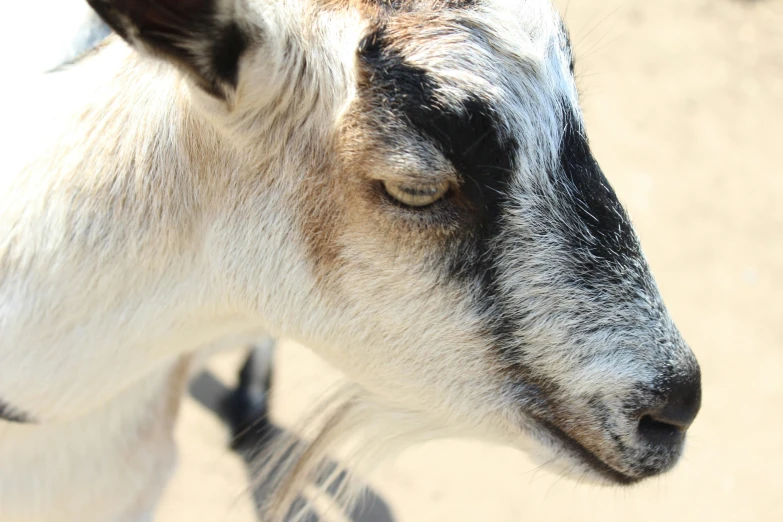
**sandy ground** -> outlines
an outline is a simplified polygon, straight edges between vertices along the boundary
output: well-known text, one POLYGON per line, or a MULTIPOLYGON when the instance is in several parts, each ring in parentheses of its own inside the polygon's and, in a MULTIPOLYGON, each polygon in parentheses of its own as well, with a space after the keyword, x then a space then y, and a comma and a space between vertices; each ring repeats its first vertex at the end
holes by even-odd
MULTIPOLYGON (((588 128, 597 157, 631 213, 668 306, 703 365, 704 407, 691 432, 685 459, 671 474, 630 489, 600 488, 575 483, 537 470, 525 456, 507 449, 461 441, 443 441, 414 448, 370 477, 370 483, 388 504, 396 520, 405 522, 526 521, 594 520, 599 521, 783 521, 783 339, 783 170, 780 161, 783 144, 783 1, 746 2, 726 0, 571 0, 566 16, 575 44, 588 128)), ((177 433, 181 446, 181 465, 166 494, 156 522, 255 522, 247 491, 247 475, 240 459, 226 449, 227 434, 215 416, 188 398, 177 433)), ((335 374, 302 347, 284 344, 279 352, 273 416, 290 427, 335 374)), ((227 354, 212 362, 212 369, 229 383, 241 354, 227 354)))

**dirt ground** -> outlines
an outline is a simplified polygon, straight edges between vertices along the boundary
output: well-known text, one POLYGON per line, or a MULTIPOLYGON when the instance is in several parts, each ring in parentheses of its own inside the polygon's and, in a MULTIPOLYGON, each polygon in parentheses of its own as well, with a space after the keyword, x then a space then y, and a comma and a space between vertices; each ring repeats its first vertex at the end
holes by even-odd
MULTIPOLYGON (((588 129, 597 157, 630 212, 671 313, 702 363, 704 407, 690 433, 685 458, 672 473, 630 489, 592 487, 538 471, 524 455, 508 449, 462 441, 443 441, 413 448, 369 477, 372 486, 386 502, 398 522, 533 521, 783 521, 783 217, 783 1, 681 0, 573 0, 561 2, 575 45, 588 129)), ((157 517, 157 522, 255 522, 242 461, 226 449, 227 434, 215 416, 188 398, 178 429, 182 461, 157 517)), ((289 427, 335 375, 304 348, 284 343, 278 354, 273 416, 289 427)), ((213 361, 212 369, 229 383, 241 354, 226 354, 213 361)))

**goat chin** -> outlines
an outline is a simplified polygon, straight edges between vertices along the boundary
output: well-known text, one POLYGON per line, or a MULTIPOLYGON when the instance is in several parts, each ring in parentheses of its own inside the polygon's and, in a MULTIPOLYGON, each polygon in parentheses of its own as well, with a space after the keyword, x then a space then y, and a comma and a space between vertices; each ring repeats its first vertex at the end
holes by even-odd
POLYGON ((261 498, 255 498, 266 520, 299 521, 315 506, 323 505, 326 498, 347 512, 361 500, 364 486, 361 479, 382 462, 392 458, 411 445, 449 435, 418 413, 382 405, 371 395, 353 384, 342 384, 315 405, 295 430, 281 430, 268 434, 268 439, 254 459, 252 467, 253 490, 263 492, 261 498))
MULTIPOLYGON (((265 520, 299 521, 305 518, 311 509, 337 507, 348 513, 362 498, 364 487, 362 479, 383 462, 394 458, 412 445, 464 434, 438 425, 421 413, 388 406, 355 384, 344 383, 337 386, 304 415, 294 430, 278 430, 268 434, 254 460, 252 490, 264 492, 260 498, 256 498, 265 520)), ((601 486, 617 486, 616 482, 611 481, 547 436, 535 437, 529 435, 518 441, 494 441, 523 450, 530 456, 536 471, 542 470, 586 484, 601 486)))

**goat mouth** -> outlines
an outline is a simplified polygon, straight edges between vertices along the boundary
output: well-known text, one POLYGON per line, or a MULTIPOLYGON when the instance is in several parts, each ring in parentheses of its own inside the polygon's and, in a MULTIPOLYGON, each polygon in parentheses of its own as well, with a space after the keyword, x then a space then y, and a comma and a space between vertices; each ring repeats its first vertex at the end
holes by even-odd
POLYGON ((566 451, 586 465, 593 471, 609 482, 619 485, 631 485, 637 483, 643 479, 642 477, 628 475, 616 469, 608 464, 585 446, 577 440, 552 423, 541 419, 536 419, 540 426, 559 442, 566 451))

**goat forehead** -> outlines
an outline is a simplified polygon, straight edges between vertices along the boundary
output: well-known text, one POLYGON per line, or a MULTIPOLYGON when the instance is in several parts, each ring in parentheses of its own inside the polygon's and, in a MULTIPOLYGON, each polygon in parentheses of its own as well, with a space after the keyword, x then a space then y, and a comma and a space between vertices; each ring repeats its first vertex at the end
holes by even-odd
MULTIPOLYGON (((440 9, 397 13, 380 16, 375 25, 376 29, 363 41, 361 56, 371 76, 369 84, 377 83, 375 91, 385 91, 388 96, 411 97, 410 107, 422 106, 424 101, 433 109, 466 115, 465 122, 479 112, 491 118, 493 126, 502 134, 515 137, 526 162, 542 163, 555 158, 560 137, 560 105, 576 106, 576 90, 570 69, 571 53, 563 23, 547 1, 531 0, 527 2, 488 0, 473 2, 434 2, 440 9), (425 91, 429 99, 424 100, 418 91, 425 91)), ((374 100, 380 104, 388 103, 383 96, 376 96, 374 100)), ((406 5, 433 2, 391 2, 406 5)))
MULTIPOLYGON (((345 3, 364 9, 369 8, 376 16, 390 18, 403 14, 420 14, 435 13, 468 16, 482 15, 491 21, 494 16, 502 22, 511 23, 516 29, 521 28, 530 33, 542 33, 546 30, 559 30, 560 19, 550 0, 341 0, 345 3)), ((322 0, 328 4, 341 3, 340 0, 322 0)))
POLYGON ((478 2, 469 9, 448 9, 416 11, 382 15, 375 20, 374 25, 384 28, 395 46, 402 51, 410 62, 428 68, 430 72, 445 79, 452 79, 458 87, 493 90, 491 82, 509 83, 519 80, 530 74, 520 65, 532 65, 546 68, 553 64, 549 60, 554 59, 568 65, 572 56, 567 32, 558 14, 553 11, 548 1, 486 1, 478 2))

